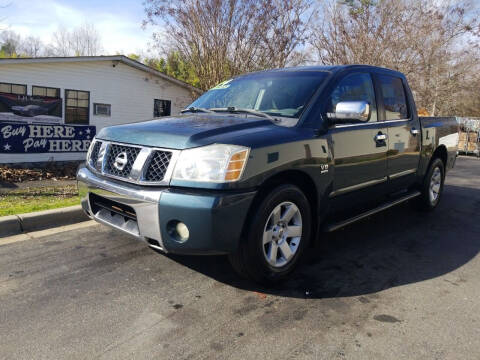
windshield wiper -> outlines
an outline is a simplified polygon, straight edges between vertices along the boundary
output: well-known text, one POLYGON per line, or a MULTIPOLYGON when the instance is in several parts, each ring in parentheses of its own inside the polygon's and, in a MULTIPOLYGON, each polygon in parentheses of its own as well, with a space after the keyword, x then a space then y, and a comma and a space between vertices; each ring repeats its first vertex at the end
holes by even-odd
POLYGON ((214 108, 208 109, 212 111, 217 111, 221 112, 222 111, 234 113, 245 113, 261 117, 266 118, 276 123, 281 122, 281 120, 280 120, 260 111, 249 109, 240 108, 232 107, 228 107, 224 108, 214 108))
POLYGON ((205 108, 195 107, 190 107, 186 109, 180 111, 180 113, 192 112, 193 113, 202 112, 206 113, 210 113, 214 112, 210 110, 205 108))

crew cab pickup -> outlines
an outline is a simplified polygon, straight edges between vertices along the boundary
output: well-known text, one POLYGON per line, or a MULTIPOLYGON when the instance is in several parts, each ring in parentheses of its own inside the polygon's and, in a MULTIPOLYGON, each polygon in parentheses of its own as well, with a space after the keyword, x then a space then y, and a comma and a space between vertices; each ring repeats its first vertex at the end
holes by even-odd
POLYGON ((93 219, 144 241, 157 251, 180 254, 228 254, 234 269, 258 282, 271 284, 288 276, 311 243, 322 238, 322 232, 335 230, 394 205, 409 200, 425 210, 433 210, 441 199, 445 175, 455 164, 458 138, 455 118, 419 118, 411 92, 404 74, 387 69, 360 65, 345 66, 288 68, 246 74, 226 81, 206 92, 178 115, 144 122, 103 128, 91 144, 85 165, 78 169, 77 180, 84 210, 93 219))

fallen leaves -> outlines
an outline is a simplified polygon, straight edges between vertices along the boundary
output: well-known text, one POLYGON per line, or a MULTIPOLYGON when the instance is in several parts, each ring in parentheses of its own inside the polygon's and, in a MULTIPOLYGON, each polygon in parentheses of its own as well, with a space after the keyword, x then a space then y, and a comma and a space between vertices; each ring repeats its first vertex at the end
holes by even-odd
POLYGON ((75 179, 77 164, 66 164, 62 165, 48 166, 42 169, 36 168, 13 168, 2 166, 0 166, 0 181, 11 183, 16 183, 28 181, 43 180, 66 180, 75 179))
POLYGON ((255 291, 254 293, 261 299, 263 300, 267 298, 267 295, 263 293, 255 291))

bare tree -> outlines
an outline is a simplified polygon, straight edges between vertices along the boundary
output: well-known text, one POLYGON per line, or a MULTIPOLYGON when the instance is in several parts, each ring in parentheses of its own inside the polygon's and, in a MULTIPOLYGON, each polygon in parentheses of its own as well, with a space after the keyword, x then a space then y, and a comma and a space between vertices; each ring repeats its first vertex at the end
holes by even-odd
POLYGON ((167 50, 177 51, 188 63, 192 64, 201 88, 206 89, 236 74, 248 71, 273 67, 281 67, 299 59, 298 50, 306 40, 314 6, 312 0, 206 0, 201 2, 196 0, 145 0, 146 19, 144 25, 162 25, 165 34, 157 32, 154 37, 157 46, 161 48, 166 37, 170 45, 167 50))
POLYGON ((40 38, 33 36, 28 36, 22 43, 20 48, 23 55, 24 55, 28 57, 37 57, 41 56, 44 48, 44 46, 40 38))
POLYGON ((101 37, 99 33, 96 29, 93 24, 86 23, 70 31, 69 31, 64 27, 59 27, 57 31, 53 35, 52 43, 47 52, 50 56, 94 56, 99 54, 102 52, 101 37))
POLYGON ((4 30, 0 35, 0 45, 2 56, 9 57, 23 56, 32 57, 37 57, 41 55, 43 51, 43 44, 39 38, 37 37, 30 36, 24 39, 17 33, 13 31, 9 30, 4 30))
POLYGON ((74 29, 70 34, 70 47, 73 52, 76 56, 94 56, 99 54, 102 50, 101 42, 101 38, 99 33, 92 23, 85 23, 84 24, 74 29))
POLYGON ((19 51, 21 43, 21 36, 13 31, 8 30, 4 30, 0 35, 0 46, 1 46, 0 50, 7 56, 12 56, 16 55, 19 51))
POLYGON ((456 95, 466 91, 465 84, 470 82, 472 76, 478 69, 478 54, 473 43, 478 40, 479 12, 473 0, 457 1, 444 0, 435 3, 427 0, 346 0, 339 3, 332 0, 323 5, 323 13, 312 35, 312 44, 317 50, 319 61, 325 64, 344 64, 359 63, 383 66, 399 70, 405 73, 414 90, 419 107, 425 107, 432 115, 441 114, 453 114, 458 111, 456 95))
POLYGON ((64 57, 73 55, 70 44, 70 33, 65 27, 61 26, 53 34, 51 44, 47 51, 49 56, 60 56, 64 57))
POLYGON ((316 9, 310 1, 288 0, 274 0, 268 20, 271 28, 267 31, 259 34, 265 47, 265 52, 264 67, 283 67, 289 64, 294 65, 298 65, 302 63, 306 60, 306 54, 300 49, 306 42, 310 35, 310 28, 314 13, 316 9))

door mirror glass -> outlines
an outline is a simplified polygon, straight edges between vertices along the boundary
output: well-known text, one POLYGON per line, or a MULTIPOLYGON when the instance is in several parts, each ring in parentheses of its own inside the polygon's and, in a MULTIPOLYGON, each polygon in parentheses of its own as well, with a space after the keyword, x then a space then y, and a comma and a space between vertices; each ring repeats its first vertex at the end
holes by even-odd
POLYGON ((327 113, 327 117, 334 123, 361 122, 365 122, 369 121, 371 111, 369 103, 365 101, 343 101, 336 104, 335 112, 331 113, 327 113))

